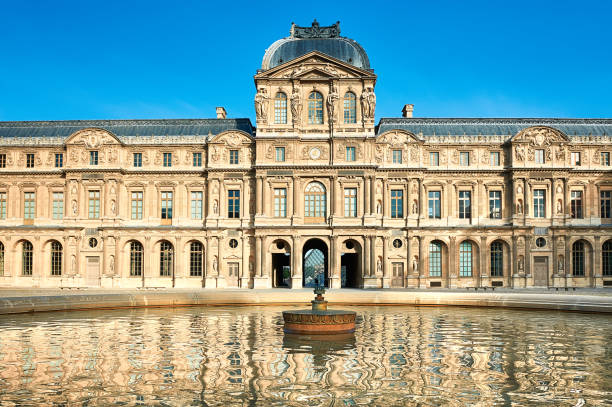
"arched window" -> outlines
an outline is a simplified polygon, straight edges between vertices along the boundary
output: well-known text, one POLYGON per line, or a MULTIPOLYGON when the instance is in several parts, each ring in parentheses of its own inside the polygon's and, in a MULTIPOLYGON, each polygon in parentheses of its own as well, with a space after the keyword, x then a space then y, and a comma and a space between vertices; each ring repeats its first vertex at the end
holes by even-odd
POLYGON ((491 277, 499 277, 503 276, 503 246, 501 242, 495 242, 491 243, 490 252, 491 259, 490 266, 490 273, 491 277))
POLYGON ((274 102, 274 124, 287 124, 287 98, 286 94, 282 92, 278 92, 275 97, 274 102))
POLYGON ((612 276, 612 240, 608 240, 603 244, 602 251, 602 272, 604 276, 612 276))
POLYGON ((352 92, 347 92, 344 97, 344 123, 356 123, 356 95, 352 92))
POLYGON ((472 277, 472 243, 465 241, 460 244, 460 256, 459 260, 460 270, 460 277, 472 277))
POLYGON ((130 276, 141 276, 143 272, 143 247, 141 243, 133 240, 130 244, 130 276))
POLYGON ((583 241, 576 241, 572 246, 572 256, 573 276, 585 276, 585 249, 583 241))
POLYGON ((202 276, 202 269, 203 249, 203 245, 199 242, 192 242, 190 245, 190 276, 194 277, 198 276, 202 276))
POLYGON ((4 274, 4 246, 2 242, 0 242, 0 276, 3 276, 4 274))
POLYGON ((442 269, 442 261, 441 263, 442 255, 441 257, 442 251, 442 247, 440 243, 436 241, 430 243, 429 248, 429 275, 432 277, 440 277, 442 269))
POLYGON ((326 191, 324 186, 318 182, 313 182, 308 184, 305 190, 305 217, 308 218, 312 222, 324 222, 326 215, 326 191))
POLYGON ((166 241, 162 241, 160 245, 160 276, 172 276, 173 253, 173 249, 172 244, 166 241))
POLYGON ((62 276, 62 245, 56 241, 51 242, 51 276, 62 276))
POLYGON ((309 124, 323 124, 323 96, 318 92, 314 91, 310 93, 308 100, 308 120, 309 124))
POLYGON ((32 244, 28 241, 24 241, 22 244, 22 275, 27 276, 31 276, 33 269, 33 248, 32 244))

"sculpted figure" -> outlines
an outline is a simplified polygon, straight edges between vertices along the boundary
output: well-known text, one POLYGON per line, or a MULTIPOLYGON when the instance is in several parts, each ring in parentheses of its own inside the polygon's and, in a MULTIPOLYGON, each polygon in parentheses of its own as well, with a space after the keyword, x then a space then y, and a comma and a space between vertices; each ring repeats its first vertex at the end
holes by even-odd
POLYGON ((74 275, 76 271, 76 257, 77 256, 73 255, 71 257, 71 274, 73 274, 74 275))
POLYGON ((524 266, 524 261, 523 256, 520 256, 518 260, 518 268, 521 272, 523 270, 524 266))
POLYGON ((418 214, 418 204, 416 200, 413 201, 412 209, 412 213, 414 214, 418 214))
POLYGON ((72 203, 71 203, 73 215, 76 215, 77 213, 77 202, 76 200, 72 200, 72 203))
POLYGON ((377 274, 381 275, 382 273, 382 262, 380 258, 379 258, 377 262, 377 274))
POLYGON ((517 161, 524 161, 525 157, 524 147, 517 145, 515 151, 517 161))
POLYGON ((213 266, 213 271, 216 275, 217 274, 218 268, 218 261, 217 256, 214 256, 213 263, 212 268, 213 266))
POLYGON ((255 96, 255 100, 256 120, 259 121, 266 122, 266 115, 268 103, 268 97, 266 94, 266 90, 262 86, 259 90, 255 96))
POLYGON ((114 274, 115 259, 113 254, 112 256, 111 254, 109 262, 109 268, 110 274, 114 274))
POLYGON ((556 212, 557 214, 561 214, 563 212, 562 207, 562 201, 560 200, 557 201, 556 212))
POLYGON ((418 256, 414 256, 413 259, 412 264, 413 274, 418 274, 418 256))
POLYGON ((371 87, 367 87, 362 93, 360 98, 362 111, 362 115, 364 119, 372 119, 374 116, 375 107, 376 101, 376 97, 371 87))
POLYGON ((110 211, 111 209, 111 214, 115 215, 116 213, 116 204, 115 200, 111 200, 110 211))
POLYGON ((218 202, 219 201, 215 200, 213 202, 213 212, 216 216, 218 213, 218 202))
POLYGON ((292 118, 293 122, 296 123, 298 122, 300 117, 301 117, 302 105, 300 94, 298 88, 294 88, 291 97, 290 102, 291 106, 292 118))
POLYGON ((559 272, 563 271, 564 267, 564 257, 561 255, 559 255, 558 260, 558 270, 559 272))
POLYGON ((516 208, 517 212, 517 214, 522 214, 523 212, 523 208, 521 199, 520 201, 519 199, 516 206, 517 210, 516 208))
POLYGON ((328 116, 330 123, 334 123, 335 121, 335 105, 339 97, 334 86, 332 84, 329 95, 327 97, 327 108, 328 116))

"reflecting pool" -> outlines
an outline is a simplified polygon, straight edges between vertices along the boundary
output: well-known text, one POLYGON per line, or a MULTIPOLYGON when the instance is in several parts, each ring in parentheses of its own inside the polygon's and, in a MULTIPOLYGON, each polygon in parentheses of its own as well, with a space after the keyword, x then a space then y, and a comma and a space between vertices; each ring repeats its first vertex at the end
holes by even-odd
POLYGON ((612 316, 548 311, 528 311, 450 307, 341 307, 358 312, 358 322, 355 334, 332 339, 283 335, 281 311, 293 307, 208 307, 65 312, 10 316, 0 316, 0 406, 59 405, 268 406, 465 406, 517 405, 572 406, 583 401, 588 405, 612 405, 612 316))

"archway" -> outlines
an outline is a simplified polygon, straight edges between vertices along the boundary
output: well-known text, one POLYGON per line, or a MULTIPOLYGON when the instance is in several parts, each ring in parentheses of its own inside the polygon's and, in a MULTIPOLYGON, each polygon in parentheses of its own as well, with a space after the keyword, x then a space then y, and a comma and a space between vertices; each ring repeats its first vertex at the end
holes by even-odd
POLYGON ((303 287, 308 287, 312 288, 318 285, 329 286, 328 275, 328 248, 325 242, 315 238, 307 241, 303 248, 303 287))
POLYGON ((341 250, 341 288, 357 288, 363 285, 361 277, 362 275, 360 267, 361 261, 361 245, 356 241, 352 239, 344 241, 341 250))
POLYGON ((270 248, 273 283, 273 287, 282 288, 289 288, 291 284, 291 276, 292 272, 291 267, 291 246, 284 240, 278 239, 273 241, 270 248))

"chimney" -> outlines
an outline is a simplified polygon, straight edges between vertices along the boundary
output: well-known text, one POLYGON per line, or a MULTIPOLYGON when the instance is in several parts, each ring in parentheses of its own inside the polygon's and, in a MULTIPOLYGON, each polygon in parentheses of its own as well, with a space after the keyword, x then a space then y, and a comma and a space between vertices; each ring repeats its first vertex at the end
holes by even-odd
POLYGON ((224 107, 216 107, 216 111, 217 119, 226 119, 227 115, 227 113, 224 107))
POLYGON ((406 118, 412 118, 413 116, 414 105, 412 104, 407 104, 403 107, 402 111, 403 117, 406 118))

